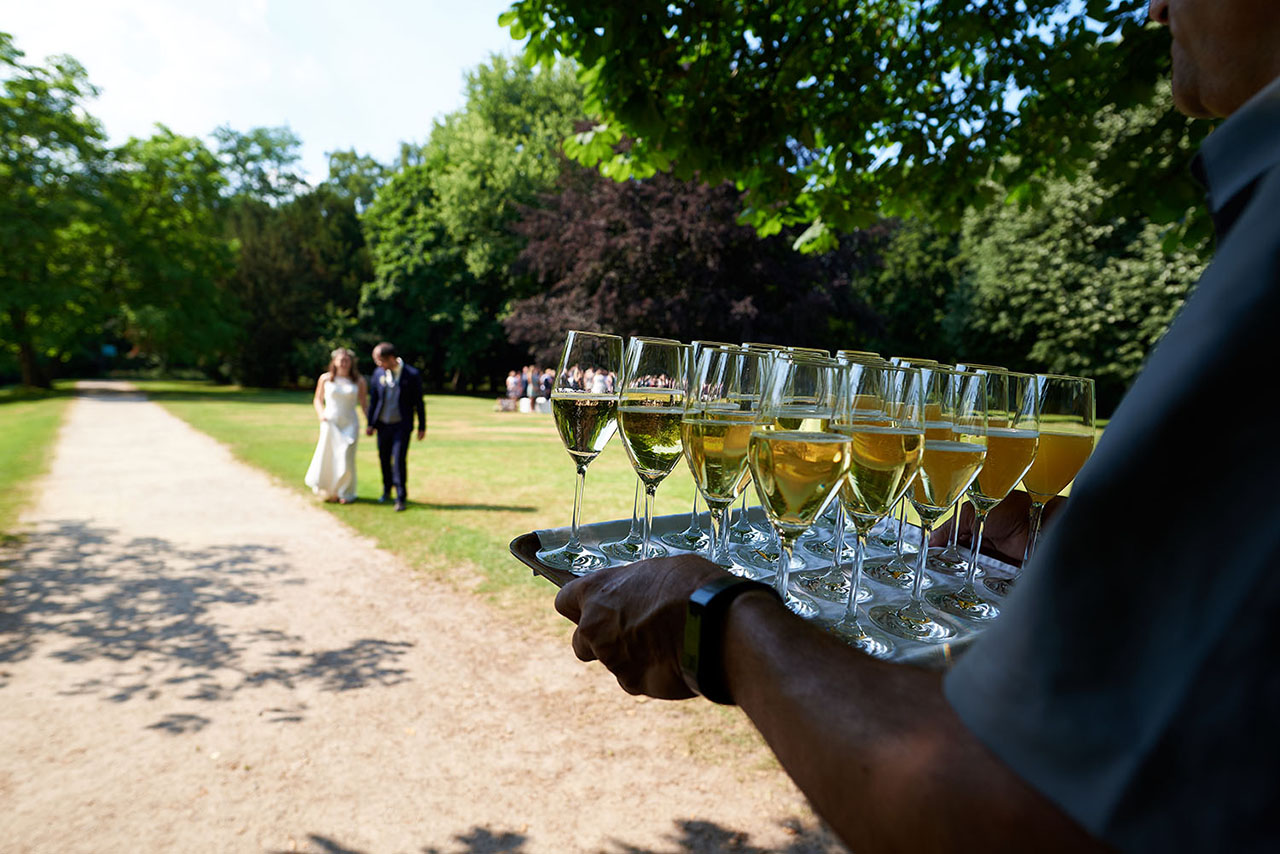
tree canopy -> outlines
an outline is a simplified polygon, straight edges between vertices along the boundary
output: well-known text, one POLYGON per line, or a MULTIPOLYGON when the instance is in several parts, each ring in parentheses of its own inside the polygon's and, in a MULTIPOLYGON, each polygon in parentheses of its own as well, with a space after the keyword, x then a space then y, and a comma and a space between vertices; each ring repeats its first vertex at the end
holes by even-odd
POLYGON ((1100 136, 1095 117, 1106 107, 1121 111, 1150 102, 1169 69, 1167 36, 1145 25, 1146 0, 647 0, 618 4, 570 0, 518 0, 500 19, 525 46, 526 60, 546 64, 563 55, 577 60, 592 126, 566 143, 568 154, 614 178, 643 177, 671 169, 677 177, 735 181, 743 191, 743 218, 767 235, 796 222, 810 226, 799 241, 816 249, 832 245, 832 232, 864 227, 885 216, 932 216, 953 227, 969 206, 982 206, 997 186, 1020 201, 1043 197, 1045 177, 1072 177, 1090 161, 1102 182, 1113 185, 1142 172, 1141 196, 1116 201, 1136 204, 1164 223, 1192 218, 1200 196, 1183 174, 1190 150, 1205 131, 1170 111, 1138 134, 1115 140, 1101 159, 1094 147, 1100 136))

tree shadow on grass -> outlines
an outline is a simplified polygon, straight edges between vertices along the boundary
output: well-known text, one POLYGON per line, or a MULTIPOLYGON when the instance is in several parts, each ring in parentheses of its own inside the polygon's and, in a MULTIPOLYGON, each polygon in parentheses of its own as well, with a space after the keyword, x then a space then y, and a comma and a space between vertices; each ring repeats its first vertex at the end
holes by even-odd
MULTIPOLYGON (((118 703, 176 694, 182 700, 218 702, 244 690, 272 683, 292 690, 308 684, 333 693, 408 681, 406 670, 395 665, 413 643, 364 638, 340 648, 303 652, 304 639, 278 631, 233 629, 218 621, 217 609, 251 606, 272 599, 276 585, 304 582, 285 564, 278 548, 251 544, 182 549, 160 538, 123 539, 114 531, 73 519, 43 524, 21 548, 9 549, 0 573, 0 665, 25 660, 38 653, 64 665, 118 664, 106 670, 99 666, 62 690, 63 695, 94 695, 118 703)), ((169 714, 148 728, 176 735, 197 732, 211 721, 201 714, 169 714)), ((275 710, 267 720, 283 723, 303 720, 305 704, 275 710)), ((0 690, 13 678, 0 667, 0 690)))
POLYGON ((523 505, 468 504, 445 504, 430 502, 417 502, 409 499, 406 503, 406 511, 432 510, 437 511, 473 511, 535 513, 539 508, 533 506, 523 505))
MULTIPOLYGON (((819 824, 788 820, 781 825, 794 837, 783 847, 760 847, 751 843, 749 833, 731 830, 711 821, 684 819, 675 821, 676 832, 669 837, 671 847, 643 848, 615 840, 610 847, 597 849, 598 854, 848 854, 848 849, 827 829, 819 824)), ((419 849, 420 854, 526 854, 525 845, 530 839, 522 833, 475 826, 465 833, 454 836, 452 844, 442 847, 427 845, 419 849)), ((299 850, 313 854, 368 854, 364 851, 347 846, 328 836, 310 833, 307 845, 299 850)), ((564 851, 584 850, 565 844, 564 851)), ((283 850, 275 850, 270 854, 288 854, 283 850)))

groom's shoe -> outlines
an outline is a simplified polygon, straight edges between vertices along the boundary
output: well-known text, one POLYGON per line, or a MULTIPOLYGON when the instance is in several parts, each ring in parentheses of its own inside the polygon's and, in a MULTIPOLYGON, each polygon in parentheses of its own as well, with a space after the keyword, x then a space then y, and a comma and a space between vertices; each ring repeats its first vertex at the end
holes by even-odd
POLYGON ((389 492, 384 492, 378 500, 378 503, 383 504, 389 503, 391 499, 389 492))
POLYGON ((397 499, 394 508, 396 512, 400 512, 405 511, 406 507, 405 501, 402 499, 397 499))

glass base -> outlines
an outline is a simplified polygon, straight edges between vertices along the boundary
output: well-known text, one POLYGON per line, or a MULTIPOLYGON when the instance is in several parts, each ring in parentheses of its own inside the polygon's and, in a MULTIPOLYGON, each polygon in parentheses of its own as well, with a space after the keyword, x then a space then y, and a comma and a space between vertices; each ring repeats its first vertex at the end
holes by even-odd
POLYGON ((730 527, 728 540, 731 544, 757 547, 768 543, 771 539, 769 535, 749 525, 742 527, 730 527))
POLYGON ((567 545, 553 550, 539 550, 536 557, 546 565, 581 575, 603 568, 610 565, 610 559, 604 555, 584 547, 574 550, 570 550, 567 545))
MULTIPOLYGON (((850 576, 846 572, 832 568, 826 571, 813 571, 795 576, 794 580, 797 585, 810 594, 828 601, 840 603, 847 602, 850 586, 850 576)), ((870 600, 874 594, 864 585, 859 586, 857 602, 861 603, 870 600)))
POLYGON ((932 643, 944 642, 958 635, 959 628, 948 619, 935 617, 925 612, 918 604, 913 603, 900 607, 882 605, 871 608, 869 614, 871 621, 877 626, 894 636, 919 642, 932 643))
POLYGON ((953 550, 949 547, 933 547, 929 551, 927 568, 931 571, 954 576, 964 577, 968 571, 968 562, 967 557, 963 555, 957 550, 953 550))
POLYGON ((894 648, 892 642, 887 638, 879 634, 871 634, 867 632, 856 618, 852 619, 844 618, 826 627, 826 631, 838 637, 850 645, 874 657, 884 659, 889 657, 894 648))
MULTIPOLYGON (((633 539, 629 538, 601 546, 601 551, 610 558, 625 563, 633 562, 641 559, 642 542, 639 538, 633 539)), ((650 544, 649 557, 664 557, 668 555, 668 550, 659 542, 655 541, 650 544)))
POLYGON ((704 551, 710 543, 710 536, 703 531, 692 532, 690 528, 683 531, 671 533, 661 537, 660 541, 671 547, 688 551, 704 551))
POLYGON ((798 596, 789 589, 784 597, 783 601, 787 608, 800 617, 804 619, 813 619, 818 616, 819 610, 817 604, 805 596, 798 596))
MULTIPOLYGON (((867 577, 887 586, 903 590, 910 590, 914 584, 915 569, 914 564, 903 561, 893 556, 879 559, 868 559, 864 565, 864 572, 867 577)), ((926 574, 922 583, 922 589, 929 589, 934 585, 934 581, 926 574)))
POLYGON ((1017 578, 1006 578, 988 577, 983 580, 984 586, 997 595, 1005 596, 1009 594, 1015 585, 1017 578))
POLYGON ((956 590, 944 591, 940 590, 932 591, 926 596, 927 601, 937 609, 949 614, 974 621, 987 621, 995 619, 1001 611, 993 602, 982 598, 970 584, 956 590))

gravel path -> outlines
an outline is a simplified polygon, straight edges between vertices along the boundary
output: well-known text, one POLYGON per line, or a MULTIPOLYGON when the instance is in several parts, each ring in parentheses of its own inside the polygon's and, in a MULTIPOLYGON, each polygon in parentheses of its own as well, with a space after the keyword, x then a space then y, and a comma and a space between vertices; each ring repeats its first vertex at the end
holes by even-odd
POLYGON ((32 535, 5 556, 0 582, 0 852, 404 852, 537 854, 541 852, 840 852, 794 787, 754 744, 690 759, 691 733, 734 723, 738 711, 631 699, 601 668, 576 662, 566 641, 533 633, 464 592, 432 586, 301 496, 233 459, 225 448, 122 385, 87 386, 69 409, 39 504, 25 517, 32 535))

